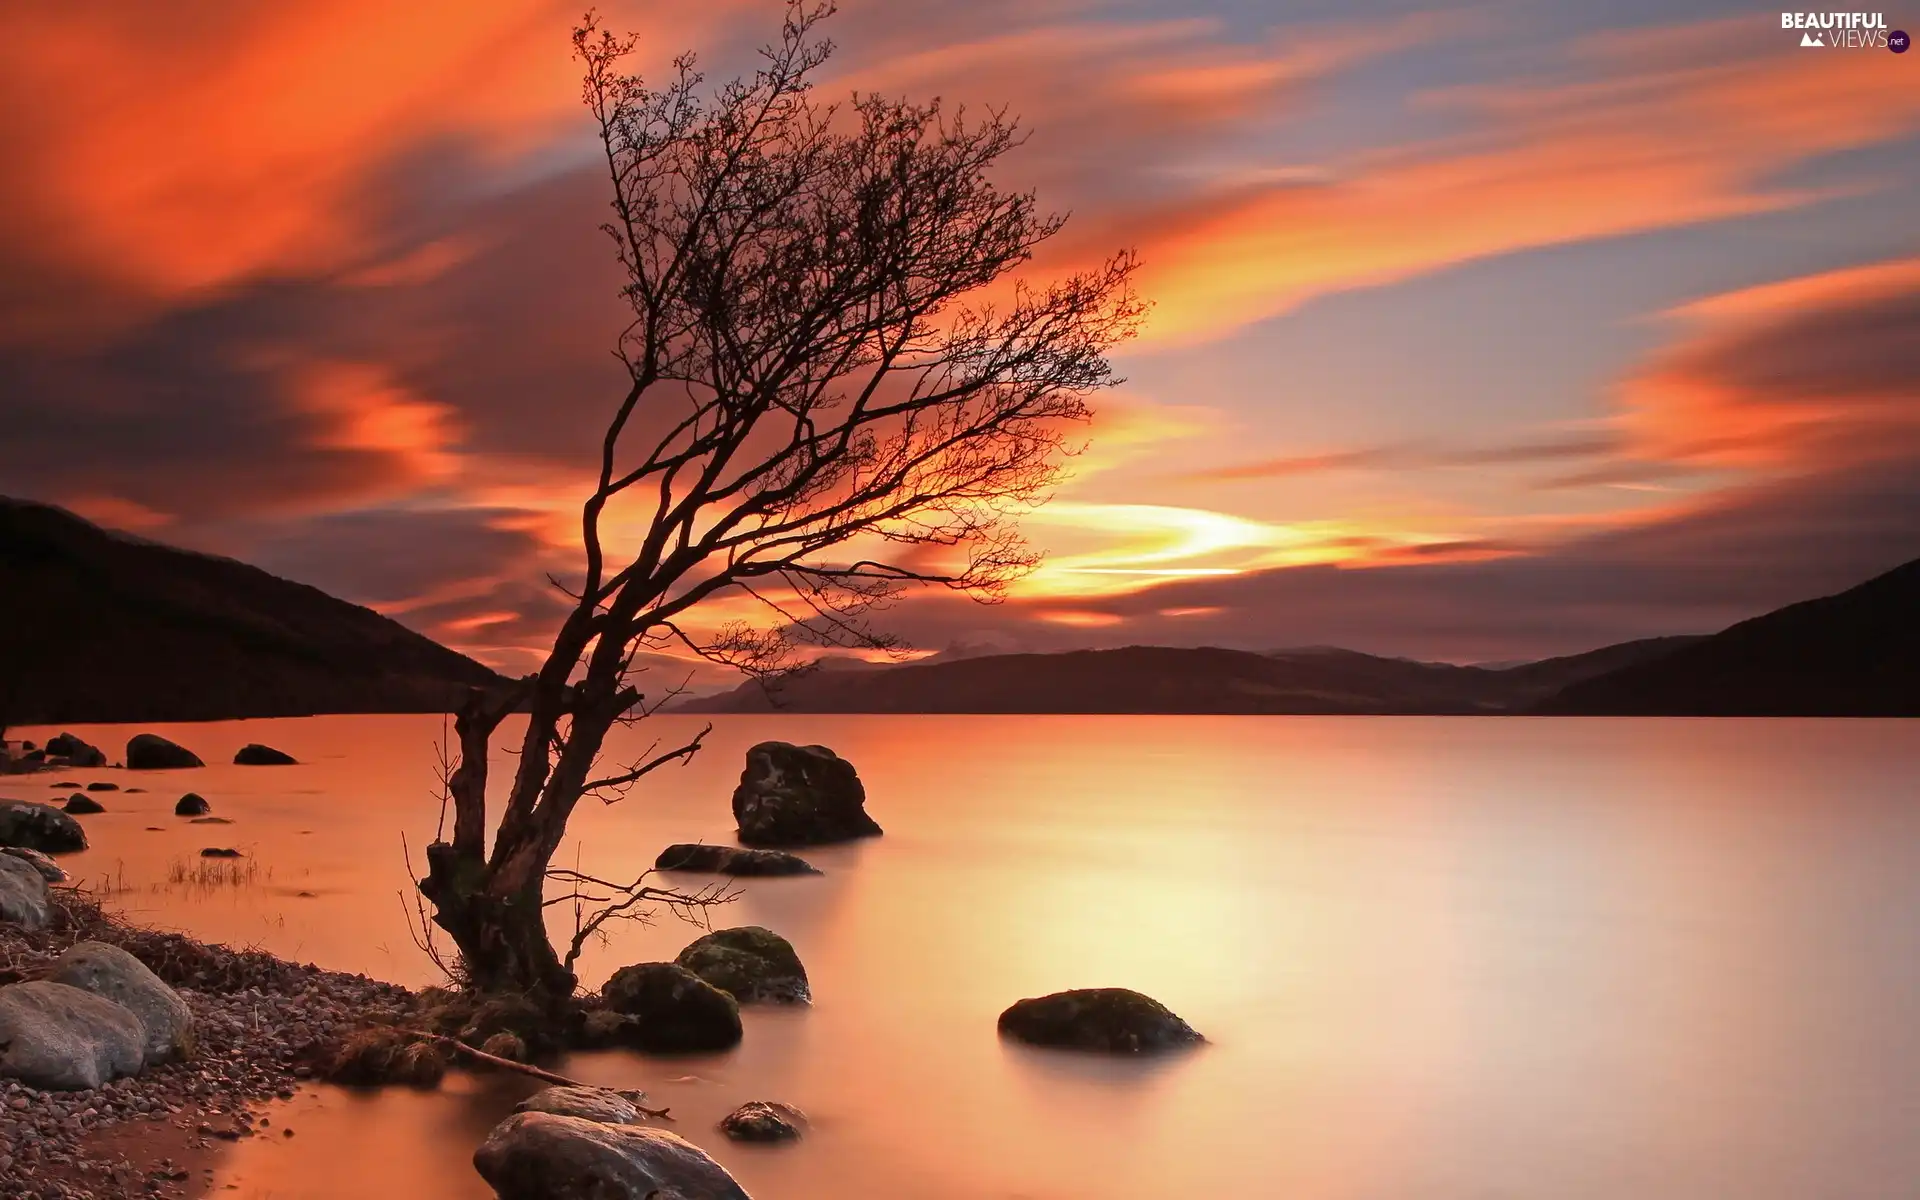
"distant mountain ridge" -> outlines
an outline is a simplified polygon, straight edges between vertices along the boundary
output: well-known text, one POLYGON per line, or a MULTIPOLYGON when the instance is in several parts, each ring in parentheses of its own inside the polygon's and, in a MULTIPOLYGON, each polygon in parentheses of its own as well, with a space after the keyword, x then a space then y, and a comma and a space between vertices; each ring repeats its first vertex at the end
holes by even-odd
MULTIPOLYGON (((1520 665, 1459 666, 1317 647, 1270 651, 1142 646, 1048 654, 975 654, 894 666, 839 659, 766 689, 756 682, 677 705, 682 712, 945 713, 1477 714, 1920 716, 1920 559, 1847 591, 1780 609, 1707 637, 1652 638, 1520 665)), ((0 497, 0 725, 186 720, 366 712, 449 712, 469 687, 500 681, 491 669, 367 609, 244 564, 103 530, 61 509, 0 497)))
POLYGON ((239 562, 110 532, 58 508, 0 497, 0 721, 25 724, 218 719, 360 712, 450 711, 467 687, 497 681, 494 671, 377 613, 239 562))
POLYGON ((1920 716, 1920 560, 1915 560, 1842 593, 1795 604, 1738 624, 1674 652, 1570 684, 1537 708, 1545 714, 1681 716, 1920 716))
POLYGON ((864 671, 829 670, 804 673, 766 688, 752 681, 724 694, 688 700, 677 707, 685 712, 950 713, 1479 714, 1525 711, 1569 683, 1672 650, 1695 639, 1678 637, 1627 643, 1588 653, 1499 669, 1379 657, 1349 650, 1320 648, 1262 653, 1214 647, 1189 648, 1142 646, 1048 654, 990 655, 864 671))

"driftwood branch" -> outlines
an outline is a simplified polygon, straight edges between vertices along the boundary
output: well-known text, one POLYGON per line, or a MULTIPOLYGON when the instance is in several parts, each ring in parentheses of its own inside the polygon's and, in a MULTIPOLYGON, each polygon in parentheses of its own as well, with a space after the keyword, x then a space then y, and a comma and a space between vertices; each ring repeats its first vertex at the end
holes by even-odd
POLYGON ((537 1066, 494 1055, 467 1045, 454 1038, 441 1035, 423 1034, 423 1038, 436 1045, 471 1060, 493 1068, 515 1072, 556 1085, 606 1091, 611 1090, 633 1102, 640 1113, 650 1119, 671 1121, 670 1110, 665 1108, 655 1109, 640 1105, 637 1099, 645 1093, 628 1090, 603 1089, 537 1066))

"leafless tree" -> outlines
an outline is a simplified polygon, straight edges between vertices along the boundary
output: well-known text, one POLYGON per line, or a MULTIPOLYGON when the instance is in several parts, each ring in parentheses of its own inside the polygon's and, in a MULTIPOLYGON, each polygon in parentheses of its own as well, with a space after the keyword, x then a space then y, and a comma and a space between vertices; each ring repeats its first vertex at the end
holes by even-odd
MULTIPOLYGON (((817 31, 831 4, 791 0, 780 37, 753 75, 707 90, 688 55, 658 89, 621 70, 634 44, 600 28, 591 14, 573 38, 611 189, 611 235, 633 315, 616 348, 631 380, 604 430, 595 485, 582 508, 583 569, 562 587, 574 601, 542 669, 510 687, 471 696, 457 715, 453 838, 431 845, 421 886, 475 986, 568 996, 577 983, 543 927, 543 889, 570 816, 583 797, 614 798, 656 769, 694 756, 707 732, 614 769, 597 766, 608 732, 657 709, 634 684, 638 664, 656 652, 690 654, 761 676, 791 668, 807 646, 890 647, 868 618, 907 587, 935 585, 990 600, 1038 561, 1014 523, 1052 488, 1092 394, 1116 381, 1105 355, 1141 317, 1130 252, 1042 287, 1010 278, 1063 225, 1027 192, 999 189, 989 173, 1025 136, 1009 117, 858 94, 846 105, 818 101, 812 83, 833 48, 817 31), (487 853, 487 744, 513 711, 529 714, 491 853, 487 853), (720 599, 748 603, 761 619, 702 620, 720 599), (615 509, 644 533, 616 549, 608 532, 615 509)), ((626 912, 645 879, 630 886, 591 882, 626 912)))

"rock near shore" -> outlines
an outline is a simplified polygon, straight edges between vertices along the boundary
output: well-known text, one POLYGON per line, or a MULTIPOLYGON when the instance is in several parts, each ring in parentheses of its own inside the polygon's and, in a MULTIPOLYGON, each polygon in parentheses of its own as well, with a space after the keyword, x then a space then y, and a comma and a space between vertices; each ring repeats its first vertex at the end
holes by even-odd
POLYGON ((682 951, 675 961, 708 983, 731 994, 739 1003, 805 1004, 811 1001, 810 985, 803 963, 789 941, 764 927, 747 926, 716 931, 698 939, 682 951))
POLYGON ((638 1049, 659 1053, 699 1052, 728 1049, 741 1042, 742 1028, 737 1002, 732 995, 710 984, 676 963, 642 963, 620 968, 602 989, 602 997, 609 1011, 634 1019, 611 1032, 619 1040, 638 1049))
POLYGON ((677 1135, 650 1128, 611 1124, 542 1112, 521 1112, 498 1124, 474 1154, 474 1167, 502 1200, 751 1200, 749 1194, 711 1157, 677 1135))
POLYGON ((731 800, 740 840, 744 845, 769 847, 821 845, 880 835, 883 829, 865 812, 865 790, 853 765, 826 747, 771 741, 758 744, 747 750, 745 770, 731 800))
POLYGON ((752 1101, 740 1106, 719 1123, 719 1129, 732 1140, 759 1143, 773 1143, 795 1140, 803 1136, 808 1124, 805 1114, 792 1105, 769 1101, 752 1101))
POLYGON ((71 733, 63 732, 48 740, 44 750, 49 760, 60 759, 68 766, 78 768, 104 767, 108 764, 105 753, 71 733))
POLYGON ((0 855, 0 920, 34 931, 46 928, 51 918, 50 900, 45 873, 36 864, 9 853, 0 855))
POLYGON ((199 768, 205 763, 190 750, 165 738, 152 734, 139 734, 130 739, 126 748, 126 764, 129 769, 138 770, 199 768))
POLYGON ((235 755, 233 761, 236 765, 265 766, 296 765, 297 761, 294 757, 282 751, 262 744, 252 743, 241 748, 235 755))
POLYGON ((0 801, 0 845, 23 847, 53 854, 85 850, 88 844, 84 830, 74 818, 48 805, 21 801, 0 801))
POLYGON ((135 1015, 121 1005, 78 988, 51 981, 33 981, 0 987, 0 1073, 32 1086, 52 1090, 91 1090, 119 1077, 137 1074, 144 1064, 145 1033, 135 1015))
POLYGON ((640 1122, 641 1116, 635 1094, 625 1094, 609 1089, 593 1087, 558 1085, 541 1090, 516 1105, 516 1112, 541 1112, 593 1121, 613 1125, 634 1125, 640 1122))
POLYGON ((700 844, 675 844, 662 851, 656 860, 655 869, 728 875, 739 877, 777 877, 822 873, 801 857, 779 851, 700 844))
POLYGON ((1020 1001, 1008 1008, 999 1018, 998 1029, 1004 1035, 1038 1046, 1119 1054, 1133 1054, 1172 1050, 1198 1044, 1206 1040, 1181 1018, 1154 999, 1124 988, 1098 988, 1073 990, 1020 1001))
POLYGON ((134 1015, 144 1031, 144 1060, 153 1064, 192 1054, 195 1044, 193 1013, 183 998, 125 949, 97 941, 84 941, 68 949, 54 962, 50 980, 80 989, 121 1005, 134 1015))

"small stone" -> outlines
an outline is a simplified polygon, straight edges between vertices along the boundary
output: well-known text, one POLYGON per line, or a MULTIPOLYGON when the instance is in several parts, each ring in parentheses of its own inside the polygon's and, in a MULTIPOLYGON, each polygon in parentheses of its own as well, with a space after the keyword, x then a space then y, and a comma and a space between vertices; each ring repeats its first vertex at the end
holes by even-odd
POLYGON ((719 1129, 733 1140, 764 1143, 795 1140, 802 1136, 808 1124, 805 1114, 793 1106, 778 1102, 753 1101, 742 1105, 720 1122, 719 1129))

